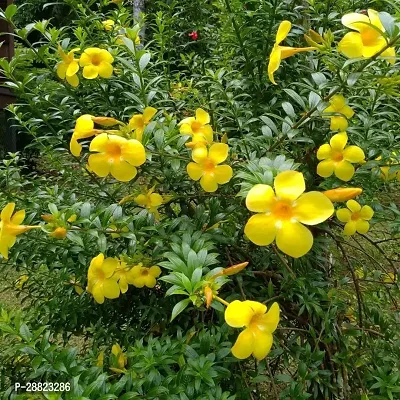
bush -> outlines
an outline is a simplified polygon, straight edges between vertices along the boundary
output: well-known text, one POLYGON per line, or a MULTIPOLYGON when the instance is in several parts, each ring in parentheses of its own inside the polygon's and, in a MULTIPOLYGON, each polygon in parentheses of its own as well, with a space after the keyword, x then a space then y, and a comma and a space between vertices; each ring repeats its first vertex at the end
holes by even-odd
POLYGON ((343 16, 361 9, 362 4, 339 2, 335 4, 223 0, 214 2, 156 1, 149 5, 146 15, 133 22, 132 6, 119 1, 83 2, 69 0, 61 4, 73 21, 62 26, 47 20, 21 26, 23 7, 11 6, 0 16, 11 24, 24 47, 12 61, 0 60, 2 72, 19 100, 9 108, 19 132, 30 134, 36 157, 34 168, 27 168, 24 154, 9 154, 0 168, 1 204, 0 247, 2 272, 17 271, 19 280, 9 283, 24 308, 18 311, 1 308, 0 394, 5 398, 25 398, 15 387, 16 382, 70 383, 55 394, 40 390, 45 398, 88 399, 342 399, 396 399, 400 392, 398 313, 399 196, 398 85, 395 51, 400 35, 394 7, 381 3, 379 13, 359 14, 353 22, 343 16))

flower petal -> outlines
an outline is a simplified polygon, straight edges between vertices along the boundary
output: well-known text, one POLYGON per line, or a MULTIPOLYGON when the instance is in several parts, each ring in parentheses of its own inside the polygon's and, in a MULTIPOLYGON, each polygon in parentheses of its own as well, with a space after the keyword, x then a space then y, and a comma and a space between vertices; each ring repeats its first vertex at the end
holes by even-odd
POLYGON ((118 161, 111 164, 111 166, 110 171, 112 176, 119 181, 124 182, 128 182, 134 178, 137 174, 137 170, 136 167, 125 161, 118 161))
POLYGON ((345 105, 341 108, 340 112, 349 119, 353 117, 355 113, 351 107, 347 105, 345 105))
POLYGON ((252 242, 259 246, 265 246, 271 244, 274 240, 276 236, 277 231, 276 224, 276 219, 271 215, 262 214, 258 214, 251 217, 248 221, 244 229, 244 233, 249 239, 252 242))
POLYGON ((350 200, 346 202, 346 205, 349 210, 354 213, 356 212, 360 212, 361 210, 361 205, 356 201, 354 200, 350 200))
POLYGON ((199 180, 203 175, 204 171, 201 165, 191 162, 187 165, 187 172, 191 179, 192 179, 195 181, 199 180))
POLYGON ((282 227, 278 231, 276 237, 276 243, 279 249, 286 254, 294 258, 298 258, 304 255, 309 252, 312 247, 313 243, 313 237, 309 229, 304 226, 300 223, 296 221, 295 222, 289 221, 282 221, 282 227))
POLYGON ((380 30, 383 32, 385 32, 385 30, 383 26, 379 17, 379 13, 375 10, 371 9, 368 9, 368 16, 370 20, 370 23, 375 26, 380 30))
POLYGON ((237 358, 239 359, 243 359, 247 358, 252 354, 254 346, 254 339, 253 332, 248 328, 246 329, 240 333, 234 345, 231 350, 232 354, 237 358))
POLYGON ((200 108, 199 107, 196 111, 196 121, 203 125, 209 124, 210 122, 210 117, 208 113, 202 109, 200 108))
POLYGON ((347 182, 348 181, 352 178, 355 172, 355 170, 352 164, 345 160, 342 161, 337 163, 335 167, 335 171, 334 172, 336 177, 342 180, 347 182))
POLYGON ((361 219, 357 221, 356 222, 356 231, 361 234, 366 234, 369 230, 370 226, 369 222, 361 219))
POLYGON ((156 207, 160 206, 163 202, 163 198, 160 194, 156 193, 152 193, 151 195, 150 193, 150 203, 152 207, 156 207))
POLYGON ((255 301, 247 300, 242 303, 248 305, 253 311, 255 316, 257 314, 261 315, 265 314, 267 310, 267 306, 262 303, 255 301))
MULTIPOLYGON (((112 56, 107 50, 103 49, 96 49, 99 50, 99 56, 101 60, 105 62, 110 63, 110 64, 114 62, 114 58, 112 56)), ((86 50, 85 51, 86 53, 86 50)))
POLYGON ((311 225, 315 225, 320 223, 326 220, 331 217, 334 212, 334 208, 332 202, 322 193, 314 191, 303 194, 299 198, 295 203, 294 212, 294 217, 299 221, 304 224, 311 225))
POLYGON ((67 68, 68 68, 66 64, 63 62, 62 62, 57 65, 57 74, 60 79, 65 79, 66 75, 67 68))
POLYGON ((348 236, 354 235, 356 231, 357 223, 357 222, 352 220, 348 222, 347 222, 344 228, 344 234, 348 236))
POLYGON ((275 195, 274 191, 271 186, 263 184, 258 184, 253 186, 248 193, 246 197, 246 206, 250 211, 263 213, 269 211, 270 211, 272 205, 276 202, 275 195))
POLYGON ((91 65, 92 60, 90 55, 86 53, 86 50, 88 50, 87 48, 84 53, 81 54, 79 61, 80 66, 83 67, 90 65, 91 65))
POLYGON ((317 152, 317 158, 318 160, 322 160, 330 158, 332 154, 332 149, 330 145, 328 144, 324 144, 320 146, 317 152))
POLYGON ((157 109, 156 109, 152 107, 146 107, 144 110, 143 115, 143 119, 146 124, 152 119, 157 112, 157 109))
POLYGON ((339 130, 341 132, 345 131, 348 127, 348 122, 346 118, 342 116, 334 116, 332 117, 331 118, 330 129, 333 131, 339 130))
MULTIPOLYGON (((368 46, 364 46, 363 51, 363 57, 368 58, 372 57, 373 56, 380 51, 386 46, 386 40, 382 37, 378 37, 368 46)), ((372 34, 380 35, 377 32, 373 31, 372 34)))
POLYGON ((341 208, 343 209, 339 209, 336 211, 336 215, 339 221, 345 223, 349 222, 351 220, 352 214, 350 210, 346 208, 341 208))
POLYGON ((107 133, 100 133, 102 134, 98 135, 91 141, 89 149, 92 152, 106 152, 107 148, 107 145, 109 141, 109 137, 108 137, 107 133))
POLYGON ((348 139, 347 133, 345 132, 341 132, 336 134, 330 139, 330 145, 333 151, 342 151, 345 147, 347 143, 348 139))
POLYGON ((280 23, 280 24, 277 31, 276 36, 275 42, 277 45, 281 43, 287 36, 291 29, 292 25, 290 21, 286 20, 285 20, 280 23))
POLYGON ((226 309, 224 314, 226 323, 230 326, 236 328, 240 328, 245 326, 249 326, 251 320, 255 313, 248 303, 237 300, 235 300, 229 304, 226 309))
POLYGON ((353 32, 349 32, 342 38, 338 45, 338 51, 343 54, 347 57, 351 59, 352 58, 361 58, 363 55, 363 51, 364 47, 360 33, 353 32))
POLYGON ((353 145, 346 147, 343 152, 343 159, 352 163, 358 163, 366 158, 363 150, 360 147, 353 145))
POLYGON ((278 325, 280 318, 280 308, 278 303, 274 302, 269 309, 267 313, 260 318, 258 319, 259 323, 257 323, 258 329, 264 332, 269 333, 273 333, 276 329, 278 325))
POLYGON ((128 290, 128 284, 125 276, 121 276, 118 283, 120 288, 121 293, 125 294, 128 290))
POLYGON ((273 338, 272 334, 268 333, 265 333, 257 329, 253 330, 254 340, 253 348, 253 352, 252 353, 257 360, 261 360, 265 358, 269 353, 272 347, 273 342, 273 338))
POLYGON ((73 87, 77 87, 79 84, 79 77, 77 75, 74 75, 70 76, 66 76, 66 81, 73 87))
POLYGON ((123 143, 121 147, 121 158, 129 163, 134 166, 139 166, 145 163, 146 159, 146 155, 144 146, 138 140, 134 139, 130 139, 123 143))
POLYGON ((101 267, 103 270, 104 274, 107 279, 111 277, 114 273, 116 269, 117 269, 119 265, 119 261, 118 259, 109 257, 104 260, 101 267))
POLYGON ((204 145, 199 145, 195 147, 192 152, 192 158, 195 162, 200 164, 206 160, 208 156, 208 151, 206 146, 204 145))
POLYGON ((279 68, 281 61, 281 51, 279 47, 275 45, 272 51, 271 52, 269 59, 268 70, 268 76, 271 82, 275 85, 277 85, 274 78, 274 74, 279 68))
POLYGON ((6 222, 10 222, 11 220, 11 218, 15 208, 15 203, 8 203, 3 209, 1 212, 1 216, 0 217, 2 221, 6 222))
POLYGON ((99 68, 96 66, 90 65, 88 65, 83 68, 83 72, 82 74, 84 78, 89 79, 96 79, 99 73, 99 68))
POLYGON ((219 165, 215 167, 214 172, 215 178, 218 184, 224 184, 230 181, 233 175, 233 171, 231 167, 228 165, 219 165))
POLYGON ((209 159, 215 163, 215 164, 219 164, 226 160, 227 156, 228 158, 229 147, 227 144, 223 143, 215 143, 210 147, 209 152, 209 159))
POLYGON ((98 304, 103 304, 105 299, 103 289, 103 284, 101 283, 96 283, 91 290, 91 294, 92 294, 95 300, 98 304))
POLYGON ((395 49, 396 48, 392 47, 390 48, 389 48, 382 53, 380 57, 389 57, 385 60, 387 61, 391 64, 394 64, 396 60, 396 56, 395 49))
POLYGON ((105 78, 110 78, 113 72, 113 66, 109 63, 104 61, 100 63, 98 67, 98 73, 100 77, 105 78))
POLYGON ((275 192, 277 196, 282 199, 293 200, 297 199, 305 190, 305 183, 304 178, 302 173, 295 171, 288 170, 290 171, 284 171, 280 173, 275 177, 274 184, 275 192))
POLYGON ((370 23, 370 19, 366 15, 357 13, 348 13, 350 14, 346 14, 342 17, 341 21, 343 25, 349 28, 360 32, 360 31, 364 30, 370 26, 366 25, 370 23))
POLYGON ((156 281, 155 277, 149 274, 150 275, 144 276, 144 285, 149 288, 154 288, 155 284, 156 286, 156 281))
POLYGON ((79 70, 79 65, 77 61, 72 61, 68 66, 66 71, 66 75, 68 78, 68 76, 70 77, 76 74, 79 70))
POLYGON ((111 170, 111 166, 109 162, 109 158, 107 154, 105 153, 99 153, 97 154, 91 154, 88 159, 88 164, 90 168, 97 176, 101 177, 105 177, 109 174, 111 170))
POLYGON ((374 213, 373 209, 370 206, 366 205, 362 207, 360 211, 360 217, 364 220, 369 220, 373 217, 374 213))
POLYGON ((22 223, 25 217, 25 210, 20 210, 16 212, 15 213, 11 218, 10 220, 12 224, 19 225, 22 223))
POLYGON ((103 284, 103 289, 104 297, 108 298, 109 299, 115 299, 119 297, 120 293, 120 289, 118 284, 115 280, 111 279, 106 279, 103 284))
POLYGON ((214 174, 206 173, 201 177, 200 182, 200 184, 204 191, 205 190, 207 192, 214 192, 218 189, 218 185, 215 177, 214 174))
POLYGON ((156 266, 153 266, 149 268, 149 274, 156 278, 161 274, 161 270, 160 267, 156 266))

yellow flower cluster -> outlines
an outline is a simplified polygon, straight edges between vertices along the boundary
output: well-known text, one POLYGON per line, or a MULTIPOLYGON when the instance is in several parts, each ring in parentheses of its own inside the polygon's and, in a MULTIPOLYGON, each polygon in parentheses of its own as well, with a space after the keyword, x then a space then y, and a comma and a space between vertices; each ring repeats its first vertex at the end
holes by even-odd
POLYGON ((192 140, 186 147, 192 148, 192 158, 194 162, 190 162, 187 166, 187 171, 190 178, 196 181, 200 180, 201 187, 207 192, 214 192, 218 189, 218 185, 226 184, 231 180, 233 173, 232 168, 228 165, 219 165, 227 159, 229 151, 228 145, 224 143, 213 143, 213 131, 210 125, 210 115, 202 109, 198 107, 195 117, 186 118, 179 123, 181 134, 191 136, 192 140))
POLYGON ((88 281, 87 291, 92 294, 96 302, 100 304, 104 303, 105 298, 112 299, 118 298, 121 293, 127 293, 129 283, 138 288, 146 287, 153 288, 156 284, 156 279, 161 273, 161 269, 157 266, 153 266, 149 268, 143 266, 139 264, 132 267, 128 267, 127 263, 116 258, 105 258, 102 252, 98 256, 93 258, 90 264, 87 277, 88 281))
POLYGON ((81 49, 77 48, 73 49, 67 53, 66 53, 59 44, 58 48, 58 52, 62 60, 57 64, 57 74, 60 79, 65 79, 71 86, 76 87, 79 85, 79 78, 77 74, 79 70, 79 67, 83 67, 82 76, 86 79, 94 79, 99 76, 103 78, 110 78, 113 72, 113 67, 114 57, 106 50, 95 47, 91 47, 84 50, 79 59, 75 59, 75 53, 81 49))

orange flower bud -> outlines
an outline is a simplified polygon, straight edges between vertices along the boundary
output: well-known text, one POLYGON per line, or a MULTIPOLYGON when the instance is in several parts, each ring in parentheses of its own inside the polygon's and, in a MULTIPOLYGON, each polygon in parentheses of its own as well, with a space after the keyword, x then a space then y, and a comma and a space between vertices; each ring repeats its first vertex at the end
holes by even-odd
POLYGON ((63 227, 57 227, 51 234, 50 232, 50 236, 55 238, 58 239, 63 239, 65 238, 67 234, 67 230, 63 227))
POLYGON ((44 221, 49 223, 54 221, 54 216, 50 214, 44 214, 46 215, 41 215, 41 217, 44 221))
POLYGON ((223 275, 228 275, 226 276, 234 275, 238 273, 244 269, 249 263, 247 262, 242 262, 244 263, 237 264, 233 266, 227 268, 223 270, 223 275))
POLYGON ((118 124, 121 122, 111 117, 92 117, 93 122, 94 122, 97 124, 104 126, 113 126, 118 124))
POLYGON ((332 189, 324 192, 322 193, 332 201, 337 202, 343 202, 348 200, 353 199, 362 193, 363 190, 360 188, 335 188, 337 189, 332 189))
POLYGON ((204 292, 206 299, 206 307, 209 308, 213 300, 213 293, 212 289, 208 286, 206 286, 204 290, 204 292))

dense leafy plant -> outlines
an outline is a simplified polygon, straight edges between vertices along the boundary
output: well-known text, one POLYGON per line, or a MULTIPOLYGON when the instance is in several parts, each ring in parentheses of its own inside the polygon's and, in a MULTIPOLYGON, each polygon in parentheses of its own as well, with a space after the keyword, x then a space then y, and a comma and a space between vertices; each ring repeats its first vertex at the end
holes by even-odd
POLYGON ((12 4, 0 16, 11 24, 24 47, 12 61, 0 60, 2 72, 19 100, 9 108, 18 129, 31 135, 37 156, 33 171, 25 166, 24 155, 10 154, 0 167, 1 205, 0 246, 2 274, 16 269, 21 278, 11 283, 25 305, 23 313, 1 310, 1 393, 4 398, 20 398, 13 383, 28 381, 68 382, 72 386, 62 394, 44 394, 49 398, 244 399, 281 398, 396 399, 400 392, 400 350, 398 296, 399 181, 398 84, 395 49, 400 39, 397 5, 380 5, 379 12, 361 10, 362 4, 335 4, 224 0, 212 2, 156 1, 135 21, 130 4, 108 0, 81 2, 70 0, 62 2, 73 22, 61 27, 46 20, 19 26, 17 16, 23 9, 12 4), (81 341, 77 350, 70 342, 77 338, 81 341))

